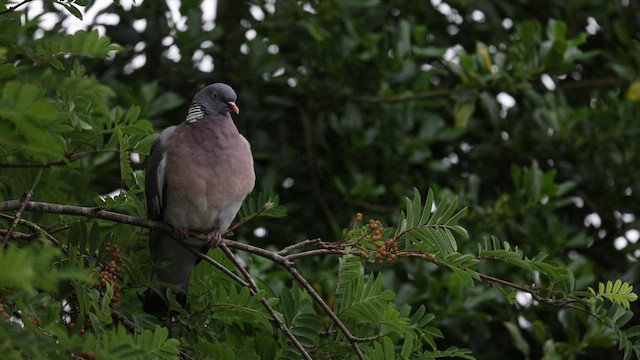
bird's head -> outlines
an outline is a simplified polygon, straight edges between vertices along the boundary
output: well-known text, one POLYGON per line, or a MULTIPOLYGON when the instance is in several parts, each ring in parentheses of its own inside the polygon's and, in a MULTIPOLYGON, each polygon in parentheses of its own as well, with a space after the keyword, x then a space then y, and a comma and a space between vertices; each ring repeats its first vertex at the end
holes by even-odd
POLYGON ((195 95, 194 102, 198 103, 205 114, 226 114, 232 111, 237 114, 239 113, 239 109, 235 103, 237 96, 234 90, 230 86, 223 83, 215 83, 206 86, 195 95))

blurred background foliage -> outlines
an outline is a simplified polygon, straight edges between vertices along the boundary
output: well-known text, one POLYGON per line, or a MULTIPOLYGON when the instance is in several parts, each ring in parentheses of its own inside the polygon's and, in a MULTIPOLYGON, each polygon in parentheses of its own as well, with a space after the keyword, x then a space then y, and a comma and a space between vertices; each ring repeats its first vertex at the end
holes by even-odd
MULTIPOLYGON (((143 217, 143 163, 157 130, 183 121, 191 97, 205 84, 224 81, 237 89, 241 111, 235 122, 253 146, 258 183, 256 192, 274 190, 290 215, 285 219, 260 219, 237 231, 234 238, 260 246, 279 248, 311 237, 336 241, 358 211, 392 227, 405 196, 431 188, 439 195, 457 195, 469 210, 462 222, 471 238, 458 244, 462 253, 475 253, 482 238, 491 234, 520 247, 528 257, 543 251, 574 273, 579 290, 616 277, 638 286, 639 231, 638 182, 640 121, 640 3, 632 0, 512 1, 467 0, 393 1, 364 0, 140 1, 32 1, 0 16, 0 200, 17 199, 38 179, 35 200, 87 206, 100 205, 143 217), (113 198, 101 196, 122 189, 127 193, 113 198), (83 32, 76 32, 79 17, 83 17, 83 32)), ((512 307, 500 292, 484 286, 466 287, 444 270, 423 262, 403 261, 366 269, 382 272, 383 285, 397 294, 397 304, 424 305, 445 337, 443 343, 471 349, 478 358, 621 358, 612 336, 590 333, 586 315, 532 303, 523 297, 512 307)), ((101 233, 123 249, 127 264, 146 264, 146 231, 100 221, 101 233)), ((301 271, 324 295, 334 292, 337 258, 327 257, 300 262, 301 271)), ((522 284, 535 283, 535 277, 500 262, 481 264, 481 271, 522 284)), ((283 287, 283 274, 276 266, 246 257, 252 273, 274 288, 283 287)), ((130 289, 122 294, 124 312, 139 311, 136 296, 145 280, 144 268, 127 273, 130 289)), ((26 218, 62 231, 78 219, 48 215, 24 214, 26 218)), ((4 0, 0 2, 6 9, 19 3, 4 0)))

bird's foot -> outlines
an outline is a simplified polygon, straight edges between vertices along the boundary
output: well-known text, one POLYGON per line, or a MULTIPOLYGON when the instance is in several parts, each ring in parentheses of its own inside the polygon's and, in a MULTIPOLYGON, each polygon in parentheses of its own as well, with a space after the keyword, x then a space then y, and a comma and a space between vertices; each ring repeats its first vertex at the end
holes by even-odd
POLYGON ((189 230, 186 228, 174 228, 173 233, 174 231, 174 237, 178 238, 176 239, 184 240, 188 238, 189 236, 189 230))
POLYGON ((204 246, 208 248, 218 247, 220 244, 222 240, 222 236, 220 232, 218 231, 212 231, 205 236, 207 236, 207 240, 204 246))

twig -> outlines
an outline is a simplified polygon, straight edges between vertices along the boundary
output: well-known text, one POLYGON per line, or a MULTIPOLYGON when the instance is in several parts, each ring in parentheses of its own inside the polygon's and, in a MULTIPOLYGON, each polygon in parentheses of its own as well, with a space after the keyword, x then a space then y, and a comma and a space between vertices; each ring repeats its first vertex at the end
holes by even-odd
MULTIPOLYGON (((303 346, 269 303, 266 298, 262 298, 261 302, 278 327, 292 342, 305 359, 311 360, 312 358, 303 346)), ((243 275, 247 281, 249 289, 254 295, 259 292, 259 288, 249 273, 235 257, 229 248, 225 244, 221 244, 220 247, 229 259, 234 263, 237 268, 243 275)))
POLYGON ((236 259, 235 255, 231 251, 226 244, 220 244, 220 248, 225 254, 234 264, 238 270, 242 273, 246 280, 246 284, 245 286, 249 288, 254 294, 254 295, 258 293, 259 289, 256 284, 254 280, 241 263, 236 259))
POLYGON ((362 338, 354 338, 354 341, 359 342, 369 342, 377 340, 383 337, 385 335, 381 334, 371 336, 362 338))
POLYGON ((6 9, 2 11, 0 11, 0 14, 3 14, 15 11, 17 8, 22 6, 34 0, 25 0, 20 3, 6 9))
MULTIPOLYGON (((487 275, 476 271, 475 273, 484 281, 486 282, 499 284, 517 290, 530 294, 534 300, 547 305, 569 308, 581 311, 595 318, 607 326, 611 328, 609 323, 598 315, 584 308, 574 305, 569 299, 554 299, 541 296, 536 290, 528 286, 525 286, 513 283, 506 280, 487 275)), ((433 263, 439 266, 447 266, 442 261, 433 255, 419 252, 406 252, 402 251, 395 254, 399 257, 417 257, 433 263)))
MULTIPOLYGON (((251 295, 256 296, 260 290, 251 276, 242 265, 238 261, 225 243, 223 243, 219 246, 225 254, 234 264, 243 275, 247 281, 243 280, 221 264, 199 251, 193 249, 183 242, 179 242, 188 250, 202 259, 216 267, 242 286, 249 288, 251 295)), ((266 299, 262 299, 261 302, 280 330, 283 331, 301 353, 305 359, 312 359, 306 350, 295 336, 281 319, 275 310, 271 306, 266 299)))
POLYGON ((133 334, 137 334, 141 333, 141 330, 137 328, 133 322, 121 313, 115 309, 110 307, 110 311, 113 319, 118 321, 123 324, 126 329, 131 333, 133 334))
POLYGON ((291 251, 294 250, 304 247, 314 245, 322 244, 322 242, 320 238, 317 238, 313 239, 309 239, 296 243, 293 244, 282 249, 277 252, 277 254, 281 255, 285 255, 291 251))
MULTIPOLYGON (((295 280, 299 282, 322 308, 325 312, 337 325, 351 344, 359 359, 365 359, 357 343, 362 340, 352 335, 350 331, 322 298, 308 282, 297 270, 293 262, 286 257, 282 256, 275 252, 270 251, 251 245, 232 241, 225 239, 222 244, 233 247, 237 249, 243 250, 268 259, 283 267, 292 275, 295 280)), ((332 249, 328 250, 328 252, 335 251, 332 249)))
POLYGON ((320 249, 315 249, 293 254, 286 256, 287 260, 294 261, 307 257, 319 255, 328 255, 332 254, 343 255, 350 254, 355 255, 359 255, 359 252, 355 252, 349 251, 345 249, 327 248, 322 248, 320 249))
POLYGON ((261 214, 266 211, 274 207, 273 206, 272 204, 264 204, 259 210, 247 218, 238 222, 230 227, 223 235, 224 236, 225 236, 231 233, 236 229, 242 226, 252 220, 256 218, 261 214))
POLYGON ((609 323, 598 315, 584 308, 575 305, 570 301, 566 299, 554 299, 541 296, 536 290, 528 286, 524 286, 517 284, 498 278, 488 275, 476 272, 483 281, 495 283, 505 286, 530 294, 534 300, 547 305, 570 308, 586 313, 586 314, 595 318, 610 328, 611 328, 609 323))
POLYGON ((13 231, 16 224, 19 220, 22 214, 30 200, 33 195, 33 190, 27 190, 24 195, 19 208, 16 214, 14 219, 11 223, 3 239, 3 247, 6 248, 11 237, 13 231))
POLYGON ((204 261, 212 265, 224 273, 239 284, 244 287, 249 287, 250 284, 243 280, 238 276, 227 268, 218 262, 207 255, 199 251, 193 249, 184 242, 182 241, 178 241, 181 245, 204 261))
MULTIPOLYGON (((0 217, 13 221, 17 220, 17 224, 28 228, 35 233, 33 234, 25 234, 19 233, 21 238, 32 238, 39 233, 44 234, 50 242, 57 246, 60 245, 59 241, 54 237, 47 231, 38 225, 34 223, 27 220, 4 214, 0 213, 0 217)), ((62 251, 67 254, 66 246, 62 246, 62 251)), ((8 230, 0 229, 0 231, 6 234, 9 232, 8 230)), ((14 235, 16 234, 14 231, 14 235)))
POLYGON ((352 335, 350 331, 338 317, 335 313, 329 306, 308 282, 296 269, 293 262, 289 261, 286 261, 286 266, 284 266, 299 284, 300 283, 314 299, 331 319, 335 323, 351 344, 355 352, 359 359, 364 359, 364 356, 358 345, 361 339, 352 335))
MULTIPOLYGON (((35 234, 30 234, 14 231, 13 232, 12 237, 15 239, 31 239, 35 237, 37 235, 35 234)), ((4 236, 7 232, 8 234, 8 230, 4 229, 0 229, 0 235, 4 236)))

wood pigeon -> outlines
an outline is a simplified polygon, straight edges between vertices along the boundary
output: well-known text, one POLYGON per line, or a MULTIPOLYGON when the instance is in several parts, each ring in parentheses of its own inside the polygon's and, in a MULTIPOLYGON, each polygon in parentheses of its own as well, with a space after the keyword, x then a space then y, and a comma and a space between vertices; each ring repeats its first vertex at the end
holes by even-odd
MULTIPOLYGON (((228 228, 239 210, 244 199, 254 189, 255 175, 250 144, 239 132, 230 115, 230 111, 240 112, 235 103, 237 96, 231 87, 222 83, 214 83, 205 87, 196 94, 189 108, 185 121, 179 125, 169 127, 162 131, 152 148, 148 161, 145 185, 145 192, 149 218, 162 221, 174 227, 174 234, 156 230, 151 230, 149 244, 153 265, 152 280, 173 284, 183 291, 173 292, 181 306, 185 305, 190 275, 199 258, 171 237, 177 237, 187 242, 188 246, 197 251, 205 252, 209 249, 220 244, 221 236, 228 228), (207 242, 188 238, 188 229, 207 233, 207 242)), ((155 289, 147 289, 142 308, 148 313, 164 316, 168 315, 168 307, 159 291, 155 289)))

